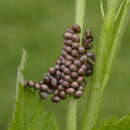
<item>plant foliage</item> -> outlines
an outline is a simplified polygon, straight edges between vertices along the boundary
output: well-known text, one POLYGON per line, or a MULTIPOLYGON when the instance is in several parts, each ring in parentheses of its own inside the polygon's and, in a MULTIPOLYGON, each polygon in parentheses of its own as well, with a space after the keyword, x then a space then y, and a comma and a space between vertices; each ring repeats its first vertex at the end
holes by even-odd
POLYGON ((26 53, 24 50, 20 66, 18 67, 17 82, 16 99, 14 111, 13 116, 13 118, 10 124, 10 126, 8 130, 56 130, 58 129, 57 126, 56 122, 54 118, 50 113, 46 111, 43 103, 38 97, 36 93, 25 88, 24 85, 24 79, 23 75, 24 67, 26 60, 26 53))
POLYGON ((125 116, 118 120, 119 119, 113 118, 112 118, 108 120, 101 124, 102 125, 98 128, 93 129, 96 130, 130 130, 130 114, 129 114, 125 116))

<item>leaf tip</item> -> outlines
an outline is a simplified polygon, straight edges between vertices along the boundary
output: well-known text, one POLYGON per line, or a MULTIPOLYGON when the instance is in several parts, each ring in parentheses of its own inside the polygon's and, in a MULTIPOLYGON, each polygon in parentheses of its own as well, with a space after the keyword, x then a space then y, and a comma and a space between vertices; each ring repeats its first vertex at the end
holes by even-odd
POLYGON ((22 56, 20 65, 18 67, 17 78, 17 82, 23 85, 24 83, 24 78, 23 74, 24 68, 26 63, 27 53, 25 49, 22 49, 22 56))

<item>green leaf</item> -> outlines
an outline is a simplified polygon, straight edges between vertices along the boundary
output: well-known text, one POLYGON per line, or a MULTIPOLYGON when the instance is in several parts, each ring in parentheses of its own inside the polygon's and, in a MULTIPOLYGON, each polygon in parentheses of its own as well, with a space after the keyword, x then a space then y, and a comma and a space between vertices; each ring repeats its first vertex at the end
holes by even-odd
POLYGON ((18 67, 17 80, 16 100, 13 116, 13 118, 11 121, 10 126, 8 130, 56 130, 58 129, 57 126, 56 122, 53 116, 48 112, 46 112, 43 102, 39 99, 37 94, 35 91, 28 89, 24 87, 24 79, 23 75, 24 67, 26 60, 26 53, 27 52, 23 51, 23 54, 20 66, 18 67))
POLYGON ((125 116, 118 120, 119 119, 113 118, 112 118, 106 121, 102 124, 101 124, 99 128, 95 128, 94 130, 130 130, 130 114, 126 116, 125 116))

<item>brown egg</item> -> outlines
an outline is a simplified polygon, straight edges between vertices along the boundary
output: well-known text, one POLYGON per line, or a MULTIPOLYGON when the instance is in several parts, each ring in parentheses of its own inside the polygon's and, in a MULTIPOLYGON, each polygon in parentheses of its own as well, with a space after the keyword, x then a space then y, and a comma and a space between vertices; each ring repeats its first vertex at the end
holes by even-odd
POLYGON ((75 90, 74 88, 67 88, 66 91, 67 94, 74 94, 75 90))
POLYGON ((60 97, 58 96, 53 96, 51 100, 53 101, 51 102, 57 103, 61 101, 60 97))
POLYGON ((43 91, 39 92, 39 94, 40 98, 45 99, 47 99, 48 95, 46 92, 41 92, 43 91))
POLYGON ((71 29, 72 27, 72 30, 76 33, 80 33, 81 31, 81 29, 79 25, 77 24, 73 24, 75 25, 72 25, 71 29))

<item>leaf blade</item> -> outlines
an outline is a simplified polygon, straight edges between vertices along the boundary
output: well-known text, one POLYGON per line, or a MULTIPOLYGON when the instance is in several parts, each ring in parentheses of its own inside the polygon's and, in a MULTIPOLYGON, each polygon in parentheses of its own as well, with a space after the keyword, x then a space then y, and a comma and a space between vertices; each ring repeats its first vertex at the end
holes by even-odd
POLYGON ((8 129, 9 130, 37 130, 35 129, 42 130, 58 130, 58 128, 55 119, 54 119, 53 115, 46 111, 43 102, 38 97, 37 93, 35 91, 27 89, 24 86, 24 78, 23 74, 24 68, 26 61, 26 52, 24 49, 23 53, 21 63, 19 67, 18 66, 17 81, 17 85, 15 109, 14 108, 13 118, 8 129))

